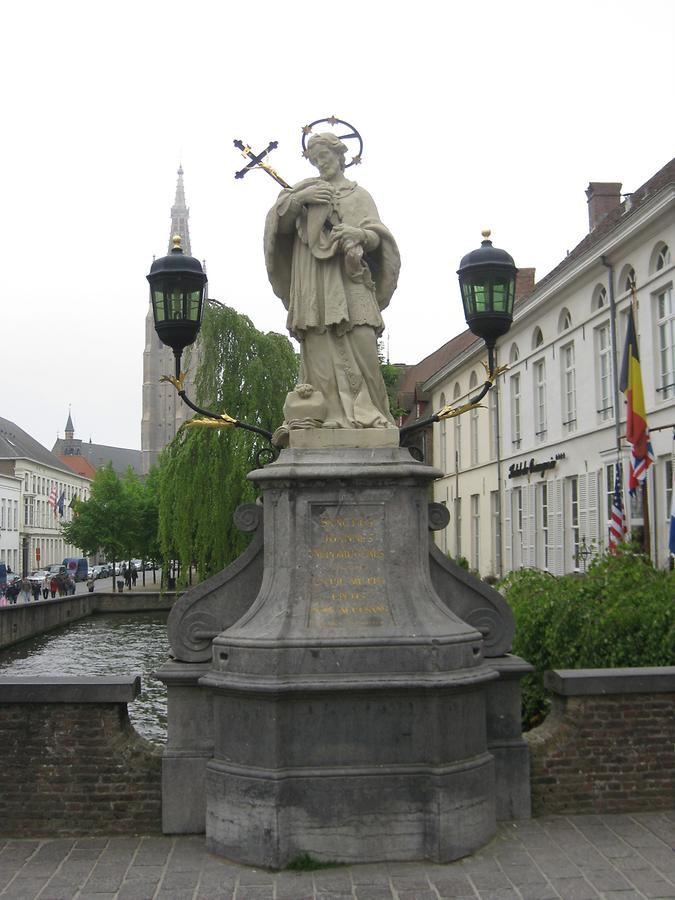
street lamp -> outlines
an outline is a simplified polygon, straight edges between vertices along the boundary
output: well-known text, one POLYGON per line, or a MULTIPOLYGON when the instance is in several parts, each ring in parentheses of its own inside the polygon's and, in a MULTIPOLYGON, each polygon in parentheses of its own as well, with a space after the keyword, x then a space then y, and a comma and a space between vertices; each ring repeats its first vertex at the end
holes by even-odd
POLYGON ((185 373, 181 371, 181 361, 182 351, 196 340, 201 326, 205 299, 204 290, 207 278, 198 259, 183 254, 180 235, 173 235, 172 240, 173 247, 170 254, 153 262, 147 278, 150 284, 155 330, 161 342, 172 349, 175 357, 175 376, 165 375, 161 379, 173 384, 182 400, 192 409, 207 418, 203 420, 192 420, 192 424, 207 425, 218 428, 229 427, 238 427, 260 435, 271 441, 272 433, 264 429, 240 421, 224 413, 216 413, 199 407, 187 397, 184 386, 185 373))
POLYGON ((199 261, 193 257, 183 255, 180 236, 176 235, 172 239, 173 247, 169 255, 154 261, 147 279, 150 283, 155 329, 161 342, 173 350, 176 361, 176 377, 180 377, 180 360, 183 349, 194 342, 200 330, 203 312, 204 288, 207 279, 199 261))
POLYGON ((446 406, 437 413, 400 428, 401 436, 426 427, 441 420, 458 416, 476 407, 494 384, 495 379, 507 368, 495 366, 494 351, 497 339, 507 333, 512 323, 515 294, 515 282, 517 271, 512 257, 506 251, 493 247, 489 230, 484 230, 481 247, 468 253, 462 258, 458 272, 462 300, 466 322, 471 332, 484 340, 488 351, 487 377, 480 392, 459 407, 446 406))
POLYGON ((483 339, 488 350, 488 368, 490 373, 494 368, 494 350, 497 339, 509 331, 512 323, 515 292, 515 282, 517 271, 512 257, 505 251, 494 247, 489 239, 491 232, 485 229, 481 247, 468 253, 462 258, 458 272, 460 287, 466 322, 472 332, 483 339))

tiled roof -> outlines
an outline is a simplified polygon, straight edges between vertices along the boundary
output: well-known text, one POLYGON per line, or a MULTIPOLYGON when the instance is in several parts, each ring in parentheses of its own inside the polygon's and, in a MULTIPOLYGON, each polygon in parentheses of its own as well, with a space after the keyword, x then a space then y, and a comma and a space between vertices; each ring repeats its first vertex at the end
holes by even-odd
POLYGON ((57 456, 39 443, 26 432, 10 420, 0 417, 0 459, 28 459, 50 467, 58 469, 70 474, 71 470, 63 464, 57 456))
POLYGON ((87 458, 80 455, 60 455, 59 458, 61 462, 77 474, 88 478, 93 479, 96 473, 96 469, 87 458))
POLYGON ((661 190, 671 184, 675 184, 675 157, 632 194, 628 195, 626 200, 606 215, 591 232, 587 234, 565 258, 550 272, 535 285, 535 292, 556 278, 570 265, 590 250, 610 233, 614 229, 628 221, 637 214, 639 210, 661 190))
MULTIPOLYGON (((569 266, 600 242, 614 229, 636 215, 639 210, 661 190, 671 184, 675 184, 675 158, 668 163, 618 207, 607 214, 591 232, 550 272, 534 285, 534 290, 527 294, 517 297, 514 306, 516 310, 534 294, 547 284, 555 279, 569 266)), ((424 382, 464 351, 474 342, 480 340, 467 330, 456 336, 410 369, 402 383, 399 392, 401 405, 413 409, 416 386, 424 382)), ((410 416, 405 422, 412 421, 414 417, 410 416)))
POLYGON ((60 456, 80 456, 86 458, 95 469, 111 463, 114 471, 120 476, 126 474, 128 467, 131 466, 137 474, 141 475, 141 451, 130 449, 106 446, 78 440, 68 441, 64 439, 57 439, 52 451, 60 456), (75 448, 77 452, 73 454, 66 453, 67 448, 75 448))

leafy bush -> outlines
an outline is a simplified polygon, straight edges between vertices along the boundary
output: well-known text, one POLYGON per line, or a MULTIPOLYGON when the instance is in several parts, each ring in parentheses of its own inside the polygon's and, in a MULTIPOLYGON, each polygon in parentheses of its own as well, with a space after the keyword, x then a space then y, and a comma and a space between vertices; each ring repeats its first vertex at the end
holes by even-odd
POLYGON ((517 618, 513 651, 533 665, 537 671, 523 679, 523 724, 525 729, 536 726, 547 713, 550 702, 543 685, 544 671, 555 668, 602 668, 671 665, 675 662, 675 573, 655 569, 648 558, 624 547, 615 555, 600 555, 592 561, 586 574, 555 577, 537 570, 521 570, 510 574, 498 585, 517 618))

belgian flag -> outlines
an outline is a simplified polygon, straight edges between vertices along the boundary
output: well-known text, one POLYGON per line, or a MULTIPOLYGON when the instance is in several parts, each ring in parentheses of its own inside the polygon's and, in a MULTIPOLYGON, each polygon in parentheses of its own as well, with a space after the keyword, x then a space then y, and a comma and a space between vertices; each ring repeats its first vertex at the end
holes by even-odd
POLYGON ((620 379, 620 389, 626 395, 627 405, 626 438, 631 445, 631 453, 629 471, 629 493, 634 496, 638 485, 644 482, 649 467, 654 460, 647 423, 637 337, 634 316, 633 305, 631 305, 628 315, 628 323, 620 379))

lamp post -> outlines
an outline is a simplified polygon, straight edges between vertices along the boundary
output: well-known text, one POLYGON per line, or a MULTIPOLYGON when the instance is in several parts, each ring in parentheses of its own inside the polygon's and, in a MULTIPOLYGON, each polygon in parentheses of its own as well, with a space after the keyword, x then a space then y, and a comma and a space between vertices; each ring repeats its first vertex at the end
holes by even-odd
POLYGON ((506 251, 493 247, 489 230, 485 230, 480 248, 470 252, 462 258, 458 272, 460 288, 466 322, 471 332, 483 339, 488 350, 487 377, 480 392, 459 407, 446 406, 437 413, 413 423, 400 429, 401 436, 405 435, 444 419, 455 417, 477 406, 493 385, 496 378, 507 368, 495 366, 494 351, 497 339, 507 333, 512 323, 517 269, 511 256, 506 251))
POLYGON ((197 424, 218 427, 238 427, 260 435, 271 441, 272 433, 264 429, 240 421, 224 413, 217 413, 201 408, 187 397, 184 386, 185 374, 181 370, 181 358, 183 350, 195 341, 201 327, 205 300, 204 291, 207 278, 198 259, 183 254, 180 235, 174 235, 172 239, 173 246, 170 254, 153 262, 147 278, 150 284, 155 330, 161 342, 173 350, 175 361, 175 376, 166 375, 161 378, 173 384, 182 400, 192 409, 208 419, 192 421, 197 424))

